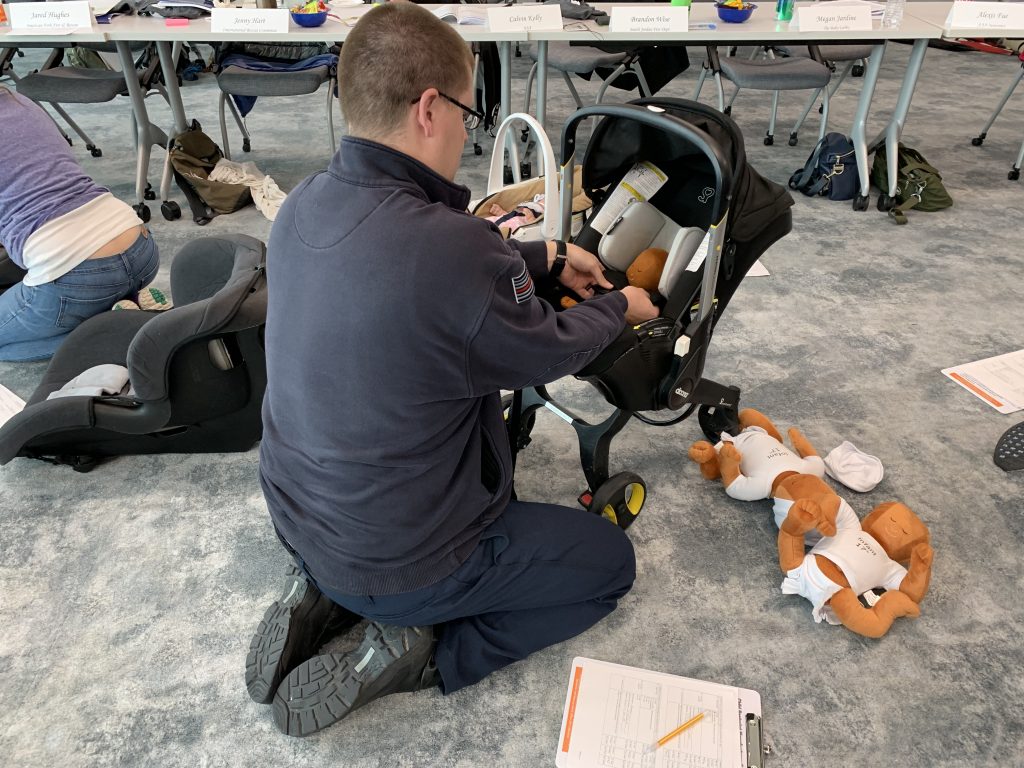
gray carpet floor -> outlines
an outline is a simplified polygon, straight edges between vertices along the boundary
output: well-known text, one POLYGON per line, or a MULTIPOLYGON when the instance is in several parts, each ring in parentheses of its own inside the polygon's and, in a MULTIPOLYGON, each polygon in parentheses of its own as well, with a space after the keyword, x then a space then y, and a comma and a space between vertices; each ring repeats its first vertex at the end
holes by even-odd
MULTIPOLYGON (((612 444, 612 470, 634 469, 648 481, 649 501, 629 534, 636 547, 639 573, 634 589, 607 620, 570 642, 544 651, 448 698, 431 691, 390 697, 313 737, 293 740, 275 731, 268 708, 250 702, 242 678, 252 630, 278 592, 288 560, 273 534, 256 479, 257 454, 121 457, 85 474, 20 458, 0 469, 0 749, 8 766, 540 766, 553 764, 570 660, 581 655, 756 689, 763 697, 767 740, 776 766, 1024 766, 1021 575, 1024 473, 1005 474, 990 459, 997 436, 1022 417, 1001 415, 940 374, 939 369, 1024 347, 1024 192, 1005 176, 1020 144, 1024 97, 1013 100, 980 149, 969 145, 1019 64, 1011 57, 931 50, 928 55, 904 137, 941 170, 956 205, 940 213, 911 214, 909 226, 896 227, 874 209, 855 214, 847 203, 798 197, 793 232, 763 256, 771 277, 746 279, 719 325, 706 375, 742 387, 744 404, 761 409, 783 427, 799 425, 823 455, 845 439, 882 459, 886 478, 869 494, 844 493, 860 516, 890 498, 904 501, 929 525, 936 554, 932 586, 917 620, 901 620, 877 642, 813 621, 806 600, 782 594, 769 502, 734 502, 685 458, 688 446, 701 436, 695 421, 663 429, 632 422, 612 444)), ((330 159, 321 97, 262 99, 250 117, 253 161, 287 190, 330 159)), ((516 476, 520 497, 572 504, 584 484, 573 431, 551 414, 541 414, 516 476)), ((769 96, 743 92, 734 106, 754 167, 780 183, 804 163, 816 126, 807 125, 796 148, 783 140, 802 105, 801 93, 783 96, 777 145, 762 145, 769 96)), ((94 160, 76 143, 84 168, 126 200, 133 198, 134 159, 128 138, 128 104, 72 109, 105 152, 94 160)), ((189 220, 151 222, 163 259, 156 285, 166 288, 171 257, 187 241, 210 233, 242 232, 266 238, 271 224, 252 207, 199 228, 189 220)), ((894 102, 909 46, 892 45, 886 55, 870 126, 880 130, 894 102)), ((184 88, 185 107, 216 137, 216 86, 209 74, 184 88)), ((609 412, 592 388, 570 379, 551 390, 585 415, 609 412)), ((41 364, 0 364, 0 382, 27 398, 45 371, 41 364)), ((832 126, 848 131, 859 88, 855 79, 835 96, 832 126)), ((461 180, 483 193, 490 146, 480 158, 467 146, 461 180)), ((548 128, 554 134, 572 108, 564 84, 552 80, 548 128)), ((665 89, 666 95, 691 96, 697 65, 665 89)), ((167 125, 170 116, 158 99, 149 100, 154 119, 167 125)), ((516 59, 518 107, 527 63, 516 59)), ((584 99, 597 87, 581 83, 584 99)), ((15 62, 25 72, 35 59, 15 62)))

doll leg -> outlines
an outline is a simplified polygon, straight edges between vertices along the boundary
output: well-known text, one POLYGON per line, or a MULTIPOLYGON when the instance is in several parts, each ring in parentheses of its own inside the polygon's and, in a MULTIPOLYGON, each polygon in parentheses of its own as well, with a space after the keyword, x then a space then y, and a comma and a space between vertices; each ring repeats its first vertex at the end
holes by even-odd
POLYGON ((719 452, 719 464, 723 486, 727 489, 742 473, 740 468, 741 456, 740 451, 731 443, 724 443, 719 452))
POLYGON ((772 437, 782 443, 782 437, 773 423, 769 418, 755 409, 751 408, 747 408, 740 411, 738 418, 742 428, 746 428, 750 426, 756 426, 762 428, 772 437))
POLYGON ((920 603, 927 592, 929 587, 934 551, 927 543, 920 543, 912 551, 909 569, 900 586, 899 591, 905 594, 916 603, 920 603))
POLYGON ((698 441, 691 446, 688 453, 690 459, 699 464, 703 478, 710 480, 714 480, 720 477, 720 471, 718 459, 718 455, 713 446, 707 441, 698 441))
POLYGON ((794 427, 788 430, 788 435, 791 443, 801 458, 806 458, 809 456, 817 456, 819 455, 807 439, 800 430, 794 427))
POLYGON ((851 588, 845 588, 834 594, 830 601, 830 605, 843 625, 855 633, 871 638, 879 638, 887 632, 897 618, 920 616, 920 610, 917 604, 901 591, 887 591, 872 608, 864 608, 851 588))
POLYGON ((811 500, 801 499, 792 505, 780 528, 777 542, 780 567, 784 573, 798 567, 805 557, 805 534, 816 528, 824 537, 834 535, 836 531, 834 519, 829 520, 817 503, 811 500))

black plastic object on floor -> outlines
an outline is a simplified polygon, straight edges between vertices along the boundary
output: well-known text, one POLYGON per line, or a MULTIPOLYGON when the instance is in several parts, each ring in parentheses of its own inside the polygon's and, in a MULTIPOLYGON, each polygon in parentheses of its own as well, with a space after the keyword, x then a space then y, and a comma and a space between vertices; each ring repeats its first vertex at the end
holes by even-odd
POLYGON ((1000 438, 995 448, 993 459, 996 465, 1006 472, 1024 469, 1024 421, 1007 430, 1000 438))

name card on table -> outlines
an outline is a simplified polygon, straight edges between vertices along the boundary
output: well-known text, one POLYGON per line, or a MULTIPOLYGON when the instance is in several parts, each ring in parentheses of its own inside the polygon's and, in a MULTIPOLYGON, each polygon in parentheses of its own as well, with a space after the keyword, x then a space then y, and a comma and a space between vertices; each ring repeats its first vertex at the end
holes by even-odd
POLYGON ((829 3, 815 3, 808 6, 801 6, 797 7, 798 17, 799 32, 870 31, 872 27, 871 7, 868 3, 858 4, 829 3))
POLYGON ((289 30, 289 9, 256 9, 212 8, 211 13, 211 31, 215 33, 263 33, 286 34, 289 30))
POLYGON ((665 4, 658 6, 626 6, 616 5, 611 8, 609 31, 615 33, 653 33, 686 32, 688 28, 688 8, 684 6, 672 6, 665 4))
POLYGON ((1024 27, 1024 4, 1020 3, 982 2, 977 1, 965 2, 954 2, 947 21, 949 28, 980 28, 1003 29, 1024 27))
POLYGON ((487 8, 489 27, 491 31, 497 32, 559 31, 563 29, 563 24, 560 7, 556 5, 529 5, 493 8, 487 8))
POLYGON ((78 29, 92 29, 94 18, 88 0, 68 0, 64 2, 30 3, 13 3, 8 6, 12 31, 68 31, 78 29))

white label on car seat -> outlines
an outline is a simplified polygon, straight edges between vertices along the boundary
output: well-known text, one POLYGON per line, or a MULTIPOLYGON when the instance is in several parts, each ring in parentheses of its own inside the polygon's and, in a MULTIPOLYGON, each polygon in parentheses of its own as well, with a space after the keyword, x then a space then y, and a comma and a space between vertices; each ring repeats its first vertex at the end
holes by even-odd
POLYGON ((647 201, 667 182, 668 176, 651 162, 645 161, 636 164, 630 169, 616 187, 591 223, 591 227, 603 235, 607 233, 630 203, 647 201))

